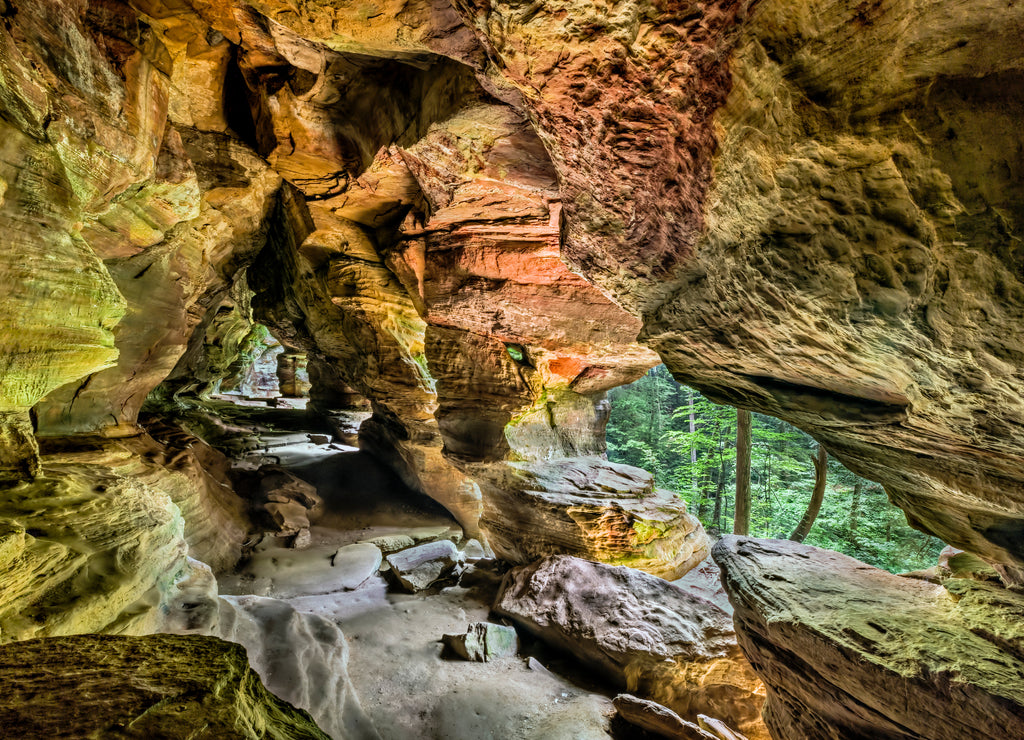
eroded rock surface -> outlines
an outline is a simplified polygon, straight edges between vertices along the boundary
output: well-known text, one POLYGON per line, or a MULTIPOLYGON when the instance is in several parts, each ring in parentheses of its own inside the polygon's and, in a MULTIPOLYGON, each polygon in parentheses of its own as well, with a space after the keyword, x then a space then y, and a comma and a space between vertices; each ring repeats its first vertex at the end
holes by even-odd
POLYGON ((141 634, 153 631, 162 619, 160 608, 186 566, 187 545, 183 537, 183 520, 166 492, 99 466, 57 464, 45 466, 37 480, 2 489, 0 493, 0 542, 4 576, 0 596, 0 640, 5 641, 90 632, 141 634))
POLYGON ((165 737, 295 740, 329 740, 307 713, 272 695, 249 666, 244 648, 212 637, 161 635, 131 637, 80 635, 17 642, 0 647, 0 668, 6 689, 0 702, 0 727, 20 738, 95 737, 156 738, 165 737))
POLYGON ((506 576, 493 609, 542 639, 570 653, 625 690, 648 697, 695 721, 698 713, 722 718, 752 738, 768 738, 760 717, 764 689, 740 651, 729 615, 708 601, 689 594, 659 578, 629 568, 610 566, 567 556, 555 556, 512 570, 506 576))
POLYGON ((641 338, 657 351, 676 377, 718 400, 780 416, 811 432, 852 470, 884 483, 891 498, 916 525, 1000 565, 1006 578, 1019 581, 1024 552, 1014 536, 1023 518, 1020 332, 1024 303, 1020 253, 1024 186, 1015 154, 1021 147, 1024 86, 1017 39, 1024 28, 1024 11, 1017 5, 949 0, 933 3, 889 2, 867 6, 858 0, 731 0, 690 4, 682 11, 640 2, 605 12, 587 3, 546 3, 521 13, 517 2, 457 2, 458 9, 496 60, 490 75, 515 87, 547 148, 561 185, 563 258, 645 322, 641 338))
POLYGON ((991 583, 954 578, 941 585, 892 575, 841 554, 787 541, 750 539, 728 536, 712 549, 735 610, 736 633, 745 654, 768 689, 764 718, 774 738, 913 738, 1012 737, 1024 733, 1024 634, 1019 626, 1024 607, 1022 595, 991 583))
POLYGON ((670 580, 679 577, 708 557, 709 543, 706 533, 675 493, 654 488, 653 477, 645 471, 594 457, 495 464, 474 470, 484 492, 484 513, 480 522, 496 555, 513 563, 526 563, 555 552, 641 569, 670 580))
POLYGON ((624 720, 657 736, 677 740, 714 740, 715 736, 704 731, 697 725, 682 719, 673 711, 655 702, 637 697, 630 694, 620 694, 614 700, 614 705, 618 713, 624 720))

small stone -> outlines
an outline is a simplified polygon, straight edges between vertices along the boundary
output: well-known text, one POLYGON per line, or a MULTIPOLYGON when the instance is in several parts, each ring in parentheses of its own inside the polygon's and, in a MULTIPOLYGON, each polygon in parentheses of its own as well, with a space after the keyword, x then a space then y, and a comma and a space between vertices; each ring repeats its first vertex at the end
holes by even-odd
POLYGON ((331 443, 331 439, 329 436, 320 434, 309 434, 308 436, 311 443, 315 445, 327 445, 331 443))
POLYGON ((309 528, 304 528, 294 535, 294 536, 287 545, 293 549, 304 549, 310 546, 312 542, 311 534, 309 528))
POLYGON ((483 622, 469 624, 466 634, 445 634, 442 639, 456 654, 467 660, 482 662, 514 656, 518 649, 518 638, 514 629, 507 626, 483 622))
POLYGON ((401 585, 409 591, 414 593, 426 588, 451 572, 457 564, 459 554, 455 544, 448 540, 434 541, 388 555, 386 559, 401 585))
POLYGON ((276 502, 271 502, 266 504, 264 508, 274 526, 282 534, 294 534, 301 530, 310 526, 306 507, 299 503, 295 502, 280 503, 276 502))

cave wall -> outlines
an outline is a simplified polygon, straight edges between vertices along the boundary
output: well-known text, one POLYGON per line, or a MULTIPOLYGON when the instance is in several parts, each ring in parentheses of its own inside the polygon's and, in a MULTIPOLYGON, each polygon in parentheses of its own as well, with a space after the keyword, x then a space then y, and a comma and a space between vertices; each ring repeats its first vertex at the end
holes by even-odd
POLYGON ((601 455, 607 389, 636 378, 661 357, 678 378, 720 400, 781 416, 813 434, 854 471, 880 481, 912 523, 995 563, 1009 582, 1023 581, 1020 346, 1023 72, 1016 42, 1024 28, 1024 9, 999 3, 821 0, 603 4, 442 1, 335 8, 318 3, 73 0, 7 8, 0 34, 3 116, 0 274, 8 290, 0 400, 0 472, 17 481, 41 469, 36 435, 136 435, 138 410, 149 391, 205 393, 214 388, 257 318, 289 349, 310 356, 314 399, 370 398, 373 411, 360 441, 452 511, 475 534, 489 485, 514 477, 512 465, 601 455))
POLYGON ((639 3, 600 9, 589 4, 549 3, 526 10, 517 2, 457 3, 495 58, 491 74, 516 85, 558 172, 564 209, 563 258, 644 321, 641 340, 656 349, 677 378, 720 400, 782 417, 813 434, 854 471, 881 482, 912 524, 990 559, 1013 583, 1021 581, 1023 490, 1020 472, 1021 187, 1021 7, 1002 3, 783 1, 687 4, 639 3))

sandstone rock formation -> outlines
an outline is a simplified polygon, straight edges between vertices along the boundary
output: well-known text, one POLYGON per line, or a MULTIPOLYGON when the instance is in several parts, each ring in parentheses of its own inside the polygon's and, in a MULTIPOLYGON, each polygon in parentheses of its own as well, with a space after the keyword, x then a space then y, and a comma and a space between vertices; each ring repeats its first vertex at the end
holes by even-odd
POLYGON ((244 645, 252 668, 261 676, 267 689, 280 698, 310 713, 320 727, 332 737, 356 740, 379 740, 377 733, 360 706, 355 687, 347 672, 349 646, 337 625, 322 616, 298 612, 285 602, 252 596, 240 597, 220 597, 219 621, 211 632, 220 638, 244 645))
POLYGON ((735 609, 736 633, 744 652, 768 689, 764 718, 774 738, 912 738, 1013 737, 1024 733, 1024 666, 1019 615, 1024 614, 1024 596, 996 585, 967 579, 950 579, 945 586, 892 575, 840 554, 787 541, 757 540, 730 536, 722 539, 712 551, 735 609))
POLYGON ((163 618, 158 627, 159 632, 181 635, 207 635, 244 646, 249 664, 275 696, 311 714, 318 726, 335 738, 350 738, 354 740, 378 740, 377 734, 361 707, 347 669, 349 649, 344 635, 335 623, 319 615, 299 612, 286 601, 255 596, 218 596, 217 582, 208 566, 190 559, 186 574, 176 582, 163 609, 163 618))
POLYGON ((98 466, 67 464, 46 465, 37 479, 0 490, 0 551, 4 572, 0 601, 0 642, 90 632, 142 634, 155 630, 161 619, 160 608, 186 566, 186 546, 181 515, 166 493, 142 482, 98 466))
POLYGON ((721 718, 751 738, 765 740, 768 736, 759 717, 764 689, 739 650, 729 615, 713 604, 650 575, 629 568, 604 565, 566 556, 553 556, 507 573, 493 611, 509 618, 543 640, 570 653, 621 688, 660 703, 695 723, 698 712, 721 718))
POLYGON ((1015 40, 1024 26, 1021 7, 956 1, 865 4, 854 0, 738 1, 694 4, 678 12, 638 3, 605 15, 586 3, 544 4, 521 14, 513 2, 460 2, 459 8, 495 59, 492 76, 512 83, 531 113, 558 173, 563 211, 563 253, 580 272, 644 319, 643 336, 678 378, 721 400, 780 416, 813 433, 850 468, 883 483, 914 524, 1000 565, 1006 577, 1017 581, 1024 556, 1010 533, 1020 529, 1022 510, 1019 332, 1023 307, 1020 265, 1022 182, 1012 154, 1021 147, 1022 67, 1015 40))
MULTIPOLYGON (((503 556, 520 560, 560 548, 675 576, 700 558, 702 535, 682 510, 666 513, 646 481, 601 463, 606 390, 637 377, 661 357, 678 378, 721 400, 778 415, 809 431, 854 471, 880 481, 913 524, 993 564, 1007 584, 1024 584, 1024 383, 1021 148, 1024 107, 1024 5, 987 0, 709 0, 685 4, 426 0, 351 4, 257 0, 53 0, 0 4, 0 281, 7 297, 0 318, 0 523, 9 572, 0 593, 0 639, 88 630, 145 630, 184 566, 185 549, 221 568, 236 560, 248 524, 228 492, 221 461, 199 443, 138 424, 142 403, 165 418, 183 414, 181 398, 201 407, 261 342, 263 320, 288 358, 269 369, 286 394, 302 394, 301 357, 306 357, 311 404, 417 488, 446 505, 472 537, 491 537, 503 556)), ((960 619, 1000 621, 1017 607, 996 585, 945 581, 960 619)), ((1015 636, 997 640, 1013 662, 1015 636)))
POLYGON ((129 637, 81 635, 19 642, 0 647, 0 667, 6 688, 0 701, 0 727, 20 738, 93 737, 157 738, 164 737, 295 740, 328 740, 309 715, 272 695, 248 665, 244 648, 212 637, 160 635, 129 637))
POLYGON ((497 556, 514 563, 527 563, 551 553, 567 553, 594 560, 640 569, 667 579, 678 578, 708 557, 709 541, 697 519, 686 512, 685 505, 674 492, 655 489, 652 475, 640 469, 614 464, 598 457, 562 458, 530 463, 505 463, 472 469, 484 492, 484 510, 481 523, 497 556))

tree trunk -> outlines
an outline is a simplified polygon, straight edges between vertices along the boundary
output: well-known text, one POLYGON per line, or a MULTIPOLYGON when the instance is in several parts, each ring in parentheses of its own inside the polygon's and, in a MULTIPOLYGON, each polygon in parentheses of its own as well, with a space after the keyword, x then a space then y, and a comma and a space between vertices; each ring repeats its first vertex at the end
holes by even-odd
POLYGON ((726 464, 724 454, 722 447, 724 443, 720 438, 719 443, 719 452, 720 464, 716 486, 712 529, 715 536, 721 535, 722 530, 721 520, 722 512, 722 506, 725 490, 726 464))
POLYGON ((802 542, 809 533, 820 510, 823 500, 826 485, 828 456, 824 447, 819 444, 817 455, 813 460, 815 469, 815 483, 810 502, 801 520, 789 538, 791 541, 802 542))
POLYGON ((849 520, 850 541, 853 545, 857 546, 857 533, 859 510, 862 486, 862 484, 859 480, 855 482, 853 489, 849 520))
POLYGON ((747 410, 737 409, 736 460, 736 491, 733 533, 745 536, 749 534, 750 515, 751 433, 751 412, 747 410))
POLYGON ((696 465, 698 455, 696 445, 692 440, 696 430, 696 426, 695 401, 692 389, 688 389, 689 415, 689 431, 691 435, 690 454, 691 470, 695 472, 691 475, 692 494, 696 497, 698 490, 698 482, 696 472, 696 465))

